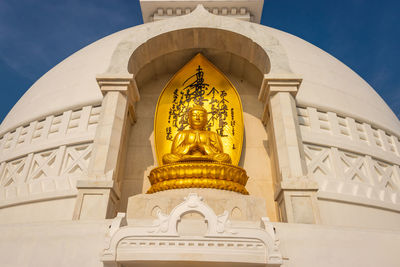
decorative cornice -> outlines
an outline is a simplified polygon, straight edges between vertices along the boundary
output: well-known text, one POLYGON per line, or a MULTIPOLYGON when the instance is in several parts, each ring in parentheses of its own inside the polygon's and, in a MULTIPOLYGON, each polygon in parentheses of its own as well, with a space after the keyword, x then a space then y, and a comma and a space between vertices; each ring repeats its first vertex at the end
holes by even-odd
POLYGON ((173 1, 161 0, 140 0, 141 9, 144 23, 166 19, 173 17, 190 14, 195 9, 197 5, 203 5, 206 10, 215 15, 226 16, 257 23, 260 23, 263 4, 263 0, 238 1, 220 0, 210 0, 206 1, 192 0, 177 0, 173 1))

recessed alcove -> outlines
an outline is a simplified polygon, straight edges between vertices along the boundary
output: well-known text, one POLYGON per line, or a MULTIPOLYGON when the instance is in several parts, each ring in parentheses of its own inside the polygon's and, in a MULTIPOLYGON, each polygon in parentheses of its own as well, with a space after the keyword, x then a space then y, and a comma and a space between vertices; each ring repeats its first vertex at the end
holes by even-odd
POLYGON ((137 102, 135 107, 137 119, 135 124, 130 127, 127 143, 126 163, 122 176, 122 194, 120 208, 121 212, 126 209, 127 199, 133 195, 145 193, 150 186, 147 178, 152 168, 158 166, 154 146, 154 116, 158 98, 164 87, 177 71, 181 68, 193 57, 198 53, 202 53, 209 61, 219 68, 235 87, 242 102, 245 133, 243 143, 242 155, 239 166, 245 169, 250 178, 246 187, 250 194, 256 197, 262 197, 267 199, 267 213, 272 220, 276 220, 273 186, 274 180, 271 159, 271 150, 269 146, 269 134, 260 119, 263 112, 263 105, 258 99, 259 90, 261 86, 263 75, 259 68, 241 56, 225 50, 210 48, 194 48, 190 49, 184 49, 162 55, 150 61, 141 68, 135 76, 141 99, 137 102))
POLYGON ((150 79, 154 79, 166 74, 174 74, 198 53, 202 54, 224 73, 230 74, 247 81, 259 89, 263 78, 263 73, 254 65, 252 64, 246 59, 238 55, 220 49, 208 48, 193 48, 191 49, 186 49, 169 53, 154 59, 140 69, 135 76, 136 81, 139 88, 146 84, 150 79))
MULTIPOLYGON (((257 68, 259 72, 265 74, 270 72, 271 66, 269 58, 264 49, 258 44, 246 36, 230 31, 213 28, 187 28, 163 33, 149 39, 134 50, 130 56, 128 64, 128 71, 136 75, 142 70, 144 66, 156 59, 166 55, 182 51, 195 49, 200 50, 218 50, 233 54, 245 59, 257 68)), ((164 65, 166 68, 168 65, 164 65)))

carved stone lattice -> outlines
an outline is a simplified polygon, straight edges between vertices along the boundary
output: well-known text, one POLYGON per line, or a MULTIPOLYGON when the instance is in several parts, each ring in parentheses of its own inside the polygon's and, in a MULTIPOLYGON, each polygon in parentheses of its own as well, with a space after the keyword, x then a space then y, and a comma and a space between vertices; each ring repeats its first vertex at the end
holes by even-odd
POLYGON ((58 173, 60 159, 58 158, 57 160, 57 155, 59 151, 58 149, 53 149, 55 150, 51 150, 34 154, 32 159, 31 168, 28 175, 27 180, 36 179, 49 176, 53 176, 57 175, 57 171, 58 173))
POLYGON ((7 163, 3 163, 2 166, 1 184, 4 188, 12 184, 19 184, 19 183, 24 181, 26 174, 26 164, 27 157, 26 157, 11 161, 7 163))
POLYGON ((309 144, 305 144, 305 152, 308 169, 311 175, 317 179, 321 186, 320 191, 336 193, 388 202, 395 204, 399 203, 400 178, 399 165, 386 163, 367 155, 362 155, 341 150, 334 147, 327 147, 309 144))
POLYGON ((322 147, 313 146, 309 145, 304 147, 305 149, 305 154, 309 172, 315 175, 319 173, 323 175, 327 175, 332 173, 332 169, 331 158, 330 151, 328 148, 322 147))
POLYGON ((92 144, 82 144, 84 145, 80 145, 66 148, 65 156, 63 166, 61 171, 61 175, 68 174, 83 174, 87 173, 87 170, 92 149, 92 144))
POLYGON ((88 165, 92 149, 92 143, 63 146, 35 153, 31 153, 23 157, 0 164, 0 201, 7 201, 6 206, 10 200, 18 203, 18 199, 25 201, 39 197, 40 199, 40 193, 46 193, 69 192, 75 194, 75 182, 76 178, 87 174, 88 165))

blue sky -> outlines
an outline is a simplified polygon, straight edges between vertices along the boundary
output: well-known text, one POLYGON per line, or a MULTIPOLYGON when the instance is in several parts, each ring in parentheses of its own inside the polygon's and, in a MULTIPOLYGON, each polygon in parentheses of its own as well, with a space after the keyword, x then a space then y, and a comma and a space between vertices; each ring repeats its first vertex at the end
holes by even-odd
MULTIPOLYGON (((139 0, 86 0, 0 0, 0 76, 1 80, 0 119, 1 122, 11 108, 36 80, 61 61, 76 51, 101 38, 117 31, 142 23, 139 0)), ((350 67, 371 85, 384 99, 400 119, 400 69, 398 65, 400 58, 400 0, 338 0, 334 1, 310 0, 264 0, 263 14, 261 23, 293 34, 310 42, 331 54, 350 67)))

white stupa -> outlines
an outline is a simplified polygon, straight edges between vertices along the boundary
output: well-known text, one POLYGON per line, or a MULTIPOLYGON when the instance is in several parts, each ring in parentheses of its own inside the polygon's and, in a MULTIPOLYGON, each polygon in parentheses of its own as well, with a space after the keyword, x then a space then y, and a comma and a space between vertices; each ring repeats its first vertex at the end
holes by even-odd
POLYGON ((307 42, 292 35, 259 24, 263 1, 194 1, 140 0, 144 24, 112 34, 82 49, 60 63, 39 79, 14 106, 0 126, 0 266, 198 266, 400 266, 400 258, 397 251, 400 244, 400 122, 380 96, 360 77, 337 59, 307 42), (176 189, 145 195, 150 186, 147 176, 158 165, 154 148, 154 114, 160 92, 174 74, 199 52, 224 73, 237 90, 242 101, 245 137, 239 166, 245 169, 250 178, 246 186, 249 196, 217 189, 176 189))

